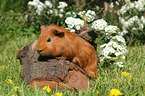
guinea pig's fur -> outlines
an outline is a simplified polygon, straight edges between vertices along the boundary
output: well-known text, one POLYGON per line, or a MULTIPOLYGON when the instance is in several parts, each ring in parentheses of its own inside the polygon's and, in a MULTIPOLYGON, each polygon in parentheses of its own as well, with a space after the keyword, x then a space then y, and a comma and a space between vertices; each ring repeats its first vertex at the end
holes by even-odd
POLYGON ((52 25, 47 27, 44 27, 42 24, 41 29, 41 33, 39 38, 37 42, 36 48, 39 53, 43 56, 56 57, 63 58, 68 60, 80 66, 85 72, 88 76, 92 78, 96 78, 97 74, 97 67, 98 59, 97 59, 95 50, 92 45, 91 45, 86 41, 75 34, 69 31, 64 28, 52 25))

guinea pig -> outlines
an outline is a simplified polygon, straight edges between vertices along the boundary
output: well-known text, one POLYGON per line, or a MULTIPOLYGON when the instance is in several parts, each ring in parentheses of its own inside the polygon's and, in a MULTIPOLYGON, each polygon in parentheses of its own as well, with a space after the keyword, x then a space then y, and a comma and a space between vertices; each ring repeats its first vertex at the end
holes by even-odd
POLYGON ((80 66, 85 72, 88 76, 92 78, 96 78, 97 76, 97 66, 98 60, 96 56, 96 52, 93 46, 83 39, 75 34, 69 31, 64 28, 58 26, 52 25, 45 27, 42 24, 41 26, 41 33, 38 40, 36 45, 36 49, 39 53, 40 55, 45 56, 54 57, 63 58, 72 62, 80 66))

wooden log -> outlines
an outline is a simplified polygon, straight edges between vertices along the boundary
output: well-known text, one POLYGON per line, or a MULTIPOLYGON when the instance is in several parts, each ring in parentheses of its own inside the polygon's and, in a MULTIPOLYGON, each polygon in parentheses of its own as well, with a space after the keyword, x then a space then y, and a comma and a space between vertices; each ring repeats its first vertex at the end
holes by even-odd
POLYGON ((31 86, 34 87, 34 82, 35 82, 37 86, 42 87, 48 85, 52 90, 56 90, 57 87, 60 90, 62 90, 66 88, 72 89, 76 89, 80 90, 86 88, 88 88, 89 82, 86 76, 85 75, 83 70, 78 66, 71 62, 64 59, 59 59, 47 57, 40 56, 37 51, 35 47, 37 42, 38 41, 35 41, 23 47, 18 51, 17 55, 17 59, 19 59, 21 64, 23 65, 23 70, 21 75, 24 79, 25 80, 24 82, 27 86, 31 86))

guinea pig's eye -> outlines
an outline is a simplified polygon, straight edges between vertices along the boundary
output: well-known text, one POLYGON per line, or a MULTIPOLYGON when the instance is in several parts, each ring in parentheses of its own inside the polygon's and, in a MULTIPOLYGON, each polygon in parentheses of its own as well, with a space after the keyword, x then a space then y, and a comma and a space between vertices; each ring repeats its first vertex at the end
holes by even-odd
POLYGON ((52 40, 49 38, 48 37, 47 42, 50 42, 52 40))

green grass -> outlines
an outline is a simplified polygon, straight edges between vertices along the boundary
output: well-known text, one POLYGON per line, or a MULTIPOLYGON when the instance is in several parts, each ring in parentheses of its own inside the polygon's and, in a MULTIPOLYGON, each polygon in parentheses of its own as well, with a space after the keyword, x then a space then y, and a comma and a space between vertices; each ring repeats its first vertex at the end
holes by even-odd
POLYGON ((117 89, 122 92, 124 96, 145 96, 145 53, 144 48, 145 50, 145 45, 134 45, 133 47, 129 47, 128 50, 127 56, 126 63, 124 68, 120 68, 116 67, 112 68, 108 67, 98 68, 98 79, 94 80, 89 79, 89 87, 90 88, 74 92, 76 91, 68 90, 68 89, 61 91, 57 90, 57 92, 52 92, 49 94, 42 93, 42 88, 36 88, 38 87, 32 88, 28 87, 23 84, 24 80, 21 76, 22 70, 22 65, 21 65, 19 60, 16 59, 16 56, 19 49, 25 45, 36 40, 37 40, 39 35, 36 35, 37 32, 35 31, 34 27, 30 27, 26 26, 26 22, 24 22, 24 17, 23 19, 22 14, 14 14, 12 11, 12 16, 0 14, 0 20, 1 24, 0 29, 0 96, 9 96, 13 95, 24 96, 48 96, 51 94, 55 95, 54 94, 58 92, 62 92, 64 96, 97 96, 95 95, 102 96, 109 96, 109 92, 113 89, 117 89), (124 82, 121 78, 121 73, 124 72, 129 72, 131 76, 131 81, 124 82), (13 84, 6 83, 9 78, 13 81, 13 84), (19 88, 16 92, 14 89, 15 86, 18 86, 19 88), (112 81, 116 78, 116 82, 112 81), (98 94, 96 91, 97 89, 99 92, 98 94), (2 67, 4 64, 4 68, 2 67), (22 90, 22 92, 19 91, 22 90))
MULTIPOLYGON (((112 68, 107 67, 103 68, 98 68, 98 75, 99 81, 98 79, 94 80, 88 80, 90 81, 89 88, 75 92, 67 89, 62 91, 64 96, 75 96, 73 95, 80 96, 97 96, 95 95, 102 96, 108 96, 111 89, 115 88, 122 92, 124 96, 145 96, 145 53, 144 48, 145 50, 145 45, 135 45, 135 46, 128 48, 126 63, 124 68, 120 68, 116 67, 112 68), (122 81, 121 77, 121 73, 125 71, 129 72, 131 76, 132 80, 126 82, 122 81), (112 80, 116 78, 116 83, 112 80), (98 92, 100 93, 96 93, 96 90, 100 91, 98 92)), ((38 39, 38 36, 34 34, 30 34, 32 35, 25 35, 21 36, 17 35, 17 36, 12 38, 0 47, 0 49, 4 49, 0 51, 0 66, 4 65, 4 70, 1 66, 0 69, 0 95, 3 96, 10 96, 16 94, 18 94, 18 96, 46 96, 46 94, 42 93, 42 88, 34 88, 26 87, 23 83, 24 81, 21 76, 22 70, 22 66, 19 61, 19 60, 16 59, 17 51, 23 46, 29 43, 38 39), (13 84, 8 84, 7 81, 9 79, 13 80, 13 84), (14 91, 14 90, 14 86, 18 86, 20 90, 14 91), (22 92, 19 91, 22 90, 22 92)), ((56 94, 54 93, 49 93, 52 94, 56 94)))

